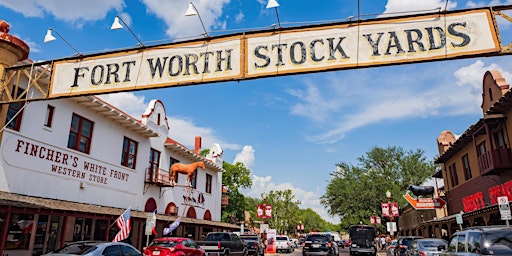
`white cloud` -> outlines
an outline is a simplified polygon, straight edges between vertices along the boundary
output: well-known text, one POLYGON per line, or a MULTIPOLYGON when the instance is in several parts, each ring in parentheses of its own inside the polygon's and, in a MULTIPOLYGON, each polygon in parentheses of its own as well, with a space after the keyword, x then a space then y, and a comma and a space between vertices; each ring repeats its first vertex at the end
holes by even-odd
MULTIPOLYGON (((196 136, 201 136, 202 140, 202 148, 209 148, 214 143, 218 143, 223 149, 236 150, 241 149, 240 145, 228 142, 219 137, 212 128, 202 127, 194 123, 192 119, 184 117, 174 116, 170 116, 167 112, 170 129, 168 136, 188 147, 193 149, 196 136)), ((99 97, 127 114, 137 119, 141 119, 141 115, 144 113, 149 101, 145 102, 145 96, 140 96, 130 92, 123 92, 119 93, 100 95, 99 97)))
POLYGON ((305 86, 296 88, 287 92, 299 100, 289 108, 291 114, 305 117, 310 120, 312 124, 323 128, 324 132, 314 135, 307 135, 308 139, 316 143, 334 143, 344 138, 346 133, 355 129, 385 121, 422 118, 434 116, 446 116, 475 114, 480 112, 482 78, 485 71, 495 69, 500 71, 507 81, 512 81, 512 74, 496 64, 485 65, 480 59, 468 65, 451 71, 448 66, 443 66, 445 72, 439 73, 439 65, 431 64, 420 64, 414 67, 403 67, 398 75, 396 70, 389 72, 383 71, 376 74, 363 70, 346 75, 342 73, 325 76, 316 76, 303 82, 305 86), (423 70, 420 75, 417 71, 413 77, 409 74, 419 67, 423 70), (420 85, 415 81, 426 81, 420 85), (364 85, 380 85, 378 86, 362 86, 364 85), (427 74, 438 74, 433 76, 427 74), (408 86, 397 86, 399 84, 408 86))
POLYGON ((244 164, 248 169, 252 169, 255 159, 255 151, 252 146, 247 145, 243 147, 241 152, 237 153, 234 160, 233 159, 233 163, 240 162, 244 164))
POLYGON ((43 17, 47 13, 53 15, 56 19, 77 24, 80 26, 81 23, 89 21, 93 21, 103 19, 109 11, 114 10, 120 11, 125 5, 123 0, 111 0, 107 1, 101 0, 76 1, 60 0, 49 1, 43 0, 26 0, 22 1, 0 0, 0 5, 1 5, 20 13, 27 17, 43 17))
POLYGON ((306 191, 300 188, 296 188, 293 184, 289 183, 276 184, 272 182, 272 176, 260 177, 253 174, 253 185, 250 189, 246 190, 240 190, 246 196, 254 198, 261 198, 262 194, 266 194, 272 191, 280 191, 290 189, 295 197, 295 200, 300 202, 299 208, 304 209, 310 208, 321 216, 325 220, 334 224, 339 224, 339 217, 335 216, 330 216, 327 212, 326 207, 320 204, 320 197, 324 190, 319 188, 315 192, 311 191, 306 191))
MULTIPOLYGON (((200 20, 198 16, 184 16, 190 2, 186 1, 176 1, 154 0, 143 0, 147 7, 149 12, 153 13, 159 18, 163 20, 168 26, 166 33, 172 38, 179 37, 199 36, 204 33, 200 20)), ((229 0, 199 0, 193 2, 208 32, 213 28, 225 28, 226 24, 220 19, 223 13, 221 9, 231 1, 229 0)))
MULTIPOLYGON (((388 0, 388 3, 386 4, 384 14, 388 14, 396 13, 398 14, 406 12, 423 12, 436 9, 437 8, 444 10, 446 6, 447 0, 423 0, 419 1, 415 0, 388 0)), ((457 3, 453 1, 448 1, 447 10, 451 10, 457 7, 457 3)), ((385 16, 387 15, 380 15, 385 16)))

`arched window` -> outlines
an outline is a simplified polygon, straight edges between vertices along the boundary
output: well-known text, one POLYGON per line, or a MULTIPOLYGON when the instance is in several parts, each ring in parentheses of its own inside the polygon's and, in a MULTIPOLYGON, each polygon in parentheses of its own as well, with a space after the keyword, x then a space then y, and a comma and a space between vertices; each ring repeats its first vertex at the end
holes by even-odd
POLYGON ((146 201, 145 208, 145 212, 152 212, 157 209, 157 205, 155 199, 151 198, 150 198, 146 201))
POLYGON ((187 212, 186 217, 196 219, 196 212, 194 208, 195 207, 190 207, 187 212))
POLYGON ((167 206, 165 210, 165 214, 167 215, 174 216, 178 216, 178 207, 172 202, 170 202, 167 206))
POLYGON ((203 219, 206 220, 210 220, 211 222, 211 212, 208 210, 206 210, 204 214, 204 215, 203 219))

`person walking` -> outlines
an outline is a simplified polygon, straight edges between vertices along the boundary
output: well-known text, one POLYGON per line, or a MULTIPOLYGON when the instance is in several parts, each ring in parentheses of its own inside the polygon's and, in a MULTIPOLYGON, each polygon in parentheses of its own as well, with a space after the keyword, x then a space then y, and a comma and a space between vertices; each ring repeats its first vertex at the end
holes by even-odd
POLYGON ((386 239, 383 235, 382 237, 380 237, 381 250, 385 250, 386 248, 385 249, 386 245, 386 239))

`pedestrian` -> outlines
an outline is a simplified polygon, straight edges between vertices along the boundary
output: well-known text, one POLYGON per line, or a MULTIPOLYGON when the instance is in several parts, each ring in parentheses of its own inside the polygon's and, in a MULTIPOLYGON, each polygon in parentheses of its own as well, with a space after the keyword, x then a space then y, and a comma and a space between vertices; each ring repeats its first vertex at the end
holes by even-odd
POLYGON ((380 239, 381 246, 381 250, 385 250, 386 248, 385 249, 386 245, 386 239, 383 235, 380 239))

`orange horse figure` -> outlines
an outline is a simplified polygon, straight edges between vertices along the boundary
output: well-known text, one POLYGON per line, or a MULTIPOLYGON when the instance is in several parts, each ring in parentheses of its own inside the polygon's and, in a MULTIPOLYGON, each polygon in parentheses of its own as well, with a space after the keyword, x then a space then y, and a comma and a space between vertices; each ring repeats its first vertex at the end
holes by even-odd
POLYGON ((203 169, 204 170, 205 169, 205 165, 203 161, 200 161, 189 164, 176 163, 171 166, 170 171, 170 182, 173 187, 175 184, 176 177, 177 173, 179 173, 187 175, 186 185, 190 185, 191 187, 191 181, 193 174, 194 176, 195 170, 199 167, 203 169))

